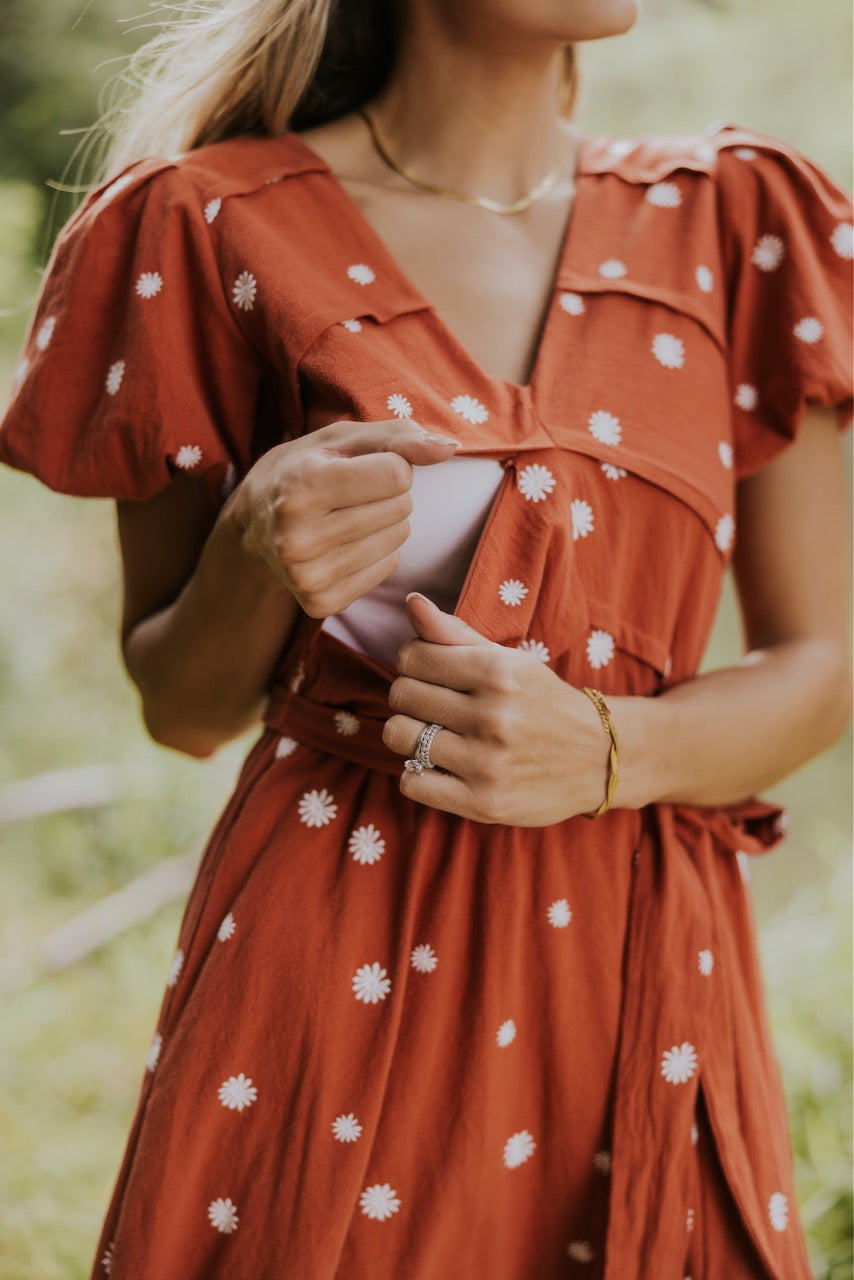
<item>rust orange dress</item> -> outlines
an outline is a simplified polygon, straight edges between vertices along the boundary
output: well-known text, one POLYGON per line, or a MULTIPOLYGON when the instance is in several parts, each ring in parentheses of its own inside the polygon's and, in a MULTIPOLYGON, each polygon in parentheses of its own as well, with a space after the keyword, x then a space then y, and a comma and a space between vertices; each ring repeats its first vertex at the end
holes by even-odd
MULTIPOLYGON (((600 1276, 610 1280, 808 1280, 808 1259, 797 1217, 784 1103, 767 1025, 745 880, 750 855, 768 850, 783 833, 779 811, 759 800, 723 809, 663 804, 535 829, 480 825, 405 801, 397 790, 402 761, 381 744, 391 671, 302 616, 275 673, 265 725, 212 837, 186 910, 129 1142, 93 1268, 101 1280, 553 1280, 600 1276)), ((703 135, 623 141, 583 135, 577 189, 534 371, 527 386, 487 377, 397 265, 323 161, 297 137, 237 139, 174 158, 142 160, 92 195, 58 237, 0 438, 0 457, 66 492, 143 500, 167 485, 175 468, 205 476, 218 497, 273 443, 339 419, 381 420, 405 400, 418 420, 461 438, 464 454, 497 458, 505 469, 455 610, 490 640, 527 650, 567 682, 651 697, 697 672, 735 539, 734 484, 772 459, 795 433, 803 403, 838 404, 849 398, 851 207, 830 180, 788 146, 730 127, 703 135)))

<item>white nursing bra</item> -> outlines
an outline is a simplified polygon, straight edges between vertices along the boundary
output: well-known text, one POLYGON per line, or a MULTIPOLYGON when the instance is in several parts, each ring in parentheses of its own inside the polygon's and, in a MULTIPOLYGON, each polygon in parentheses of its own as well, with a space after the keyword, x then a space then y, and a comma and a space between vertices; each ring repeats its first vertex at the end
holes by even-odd
POLYGON ((374 658, 393 664, 400 645, 414 634, 403 605, 409 591, 420 591, 448 613, 454 610, 485 521, 504 474, 500 462, 477 457, 462 457, 429 466, 413 466, 411 533, 401 550, 400 566, 386 580, 339 613, 325 619, 322 628, 351 647, 374 658))

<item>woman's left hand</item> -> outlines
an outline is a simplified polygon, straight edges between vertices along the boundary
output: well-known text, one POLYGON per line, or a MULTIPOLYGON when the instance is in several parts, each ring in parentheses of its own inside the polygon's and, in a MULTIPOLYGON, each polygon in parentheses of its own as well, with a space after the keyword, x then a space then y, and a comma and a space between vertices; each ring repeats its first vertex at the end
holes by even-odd
POLYGON ((389 703, 394 713, 384 727, 384 744, 403 757, 412 757, 420 731, 431 721, 443 725, 430 746, 430 760, 437 768, 420 773, 403 771, 399 788, 404 795, 426 805, 480 822, 529 827, 550 825, 597 809, 605 795, 609 742, 596 709, 588 697, 559 678, 534 655, 491 642, 454 615, 447 614, 415 592, 407 598, 407 612, 417 636, 402 646, 397 660, 398 677, 390 687, 389 703))

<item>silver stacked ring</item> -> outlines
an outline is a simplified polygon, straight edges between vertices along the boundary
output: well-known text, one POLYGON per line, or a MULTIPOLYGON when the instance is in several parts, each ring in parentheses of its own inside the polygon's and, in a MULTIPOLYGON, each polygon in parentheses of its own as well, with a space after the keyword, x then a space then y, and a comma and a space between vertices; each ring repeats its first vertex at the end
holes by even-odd
POLYGON ((430 723, 422 729, 417 739, 412 758, 406 760, 403 767, 408 771, 420 774, 426 770, 430 770, 436 767, 430 759, 430 748, 436 736, 443 726, 437 723, 430 723))

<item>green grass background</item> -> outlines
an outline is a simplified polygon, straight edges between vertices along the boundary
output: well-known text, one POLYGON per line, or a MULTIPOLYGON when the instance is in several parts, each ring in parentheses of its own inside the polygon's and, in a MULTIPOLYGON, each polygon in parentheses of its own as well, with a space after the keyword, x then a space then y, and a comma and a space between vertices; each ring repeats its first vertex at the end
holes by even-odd
MULTIPOLYGON (((53 496, 30 478, 0 472, 0 583, 0 783, 53 769, 107 762, 117 766, 129 790, 110 807, 0 826, 0 990, 3 994, 0 1066, 0 1272, 1 1280, 76 1280, 86 1274, 131 1115, 182 910, 177 901, 64 973, 36 977, 45 937, 57 926, 170 854, 199 850, 231 786, 245 742, 202 764, 156 748, 143 734, 134 693, 122 673, 117 644, 119 587, 112 507, 53 496)), ((800 1202, 817 1278, 852 1280, 851 1103, 851 736, 773 791, 793 815, 784 849, 752 862, 754 898, 772 1017, 790 1108, 800 1202)), ((701 128, 716 120, 736 121, 780 135, 799 145, 844 183, 851 184, 850 73, 851 17, 847 0, 825 0, 807 9, 796 0, 733 0, 727 5, 650 0, 641 24, 629 36, 584 50, 580 119, 586 127, 620 134, 701 128)), ((29 252, 45 206, 40 192, 26 181, 0 181, 0 392, 5 393, 38 279, 29 252)), ((62 0, 40 19, 58 60, 75 60, 90 101, 108 72, 96 68, 94 47, 76 36, 74 22, 83 8, 62 0)), ((739 628, 730 592, 726 594, 706 665, 722 665, 739 655, 739 628)), ((56 132, 68 121, 60 92, 41 127, 56 132)), ((133 16, 118 0, 103 11, 133 16)), ((127 34, 114 40, 118 52, 129 48, 127 34)))

